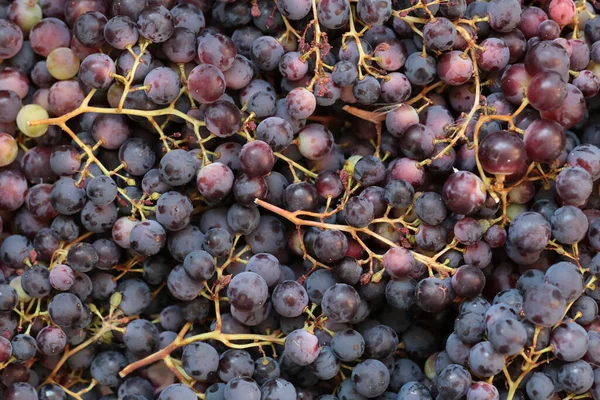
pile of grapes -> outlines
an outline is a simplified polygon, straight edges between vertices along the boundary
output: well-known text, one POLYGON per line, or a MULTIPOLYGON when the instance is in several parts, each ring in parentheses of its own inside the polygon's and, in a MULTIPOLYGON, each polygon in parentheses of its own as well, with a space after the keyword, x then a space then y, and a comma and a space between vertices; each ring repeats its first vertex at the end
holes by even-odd
POLYGON ((0 0, 0 399, 11 400, 519 400, 600 399, 600 31, 600 1, 573 0, 0 0))

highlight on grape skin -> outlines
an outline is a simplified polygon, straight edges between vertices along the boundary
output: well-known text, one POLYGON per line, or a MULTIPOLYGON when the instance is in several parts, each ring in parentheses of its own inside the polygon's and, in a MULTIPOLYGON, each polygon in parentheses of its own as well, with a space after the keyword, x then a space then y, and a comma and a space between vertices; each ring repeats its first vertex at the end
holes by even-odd
POLYGON ((354 0, 11 0, 0 0, 0 397, 10 400, 169 400, 295 400, 401 400, 600 399, 600 254, 600 121, 597 116, 600 85, 600 5, 587 0, 354 0))

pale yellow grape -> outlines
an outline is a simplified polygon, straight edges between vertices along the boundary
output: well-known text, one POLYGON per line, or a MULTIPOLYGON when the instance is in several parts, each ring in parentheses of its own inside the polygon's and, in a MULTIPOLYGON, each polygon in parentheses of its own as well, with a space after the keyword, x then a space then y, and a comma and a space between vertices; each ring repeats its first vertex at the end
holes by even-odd
POLYGON ((20 302, 25 302, 23 303, 30 301, 32 298, 23 290, 21 282, 21 276, 19 276, 15 278, 8 284, 15 290, 19 298, 20 302))
POLYGON ((38 1, 32 0, 14 0, 7 9, 7 18, 18 25, 24 33, 29 33, 32 27, 43 18, 42 8, 38 3, 38 1))
POLYGON ((46 62, 49 73, 56 79, 61 80, 65 80, 73 78, 79 70, 80 62, 74 53, 70 48, 60 47, 53 50, 48 56, 46 62))
POLYGON ((12 163, 16 159, 18 152, 18 147, 16 142, 14 138, 10 135, 6 133, 0 132, 0 167, 6 166, 12 163))
POLYGON ((48 125, 45 124, 33 126, 29 126, 27 122, 45 119, 49 119, 49 114, 42 106, 35 104, 30 104, 21 108, 17 116, 17 125, 20 131, 27 136, 35 138, 44 135, 48 129, 48 125))

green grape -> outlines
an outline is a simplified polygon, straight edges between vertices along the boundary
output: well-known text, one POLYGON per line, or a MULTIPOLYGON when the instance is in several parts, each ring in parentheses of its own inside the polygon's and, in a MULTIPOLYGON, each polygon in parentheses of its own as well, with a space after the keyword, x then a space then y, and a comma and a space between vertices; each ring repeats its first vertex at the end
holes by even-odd
POLYGON ((17 24, 25 34, 29 33, 32 27, 43 18, 42 8, 37 1, 25 0, 14 0, 8 8, 7 13, 8 19, 17 24))
POLYGON ((42 136, 48 129, 48 125, 45 124, 33 126, 27 125, 31 121, 45 119, 49 118, 49 114, 42 106, 35 104, 32 104, 22 107, 17 116, 17 125, 20 131, 24 133, 26 136, 34 138, 42 136))
POLYGON ((49 73, 56 79, 61 80, 65 80, 73 78, 79 70, 80 62, 71 49, 64 47, 60 47, 53 50, 48 56, 46 62, 49 73))
POLYGON ((17 155, 18 151, 18 147, 16 142, 14 138, 9 134, 0 132, 0 167, 6 166, 12 163, 15 159, 17 155))

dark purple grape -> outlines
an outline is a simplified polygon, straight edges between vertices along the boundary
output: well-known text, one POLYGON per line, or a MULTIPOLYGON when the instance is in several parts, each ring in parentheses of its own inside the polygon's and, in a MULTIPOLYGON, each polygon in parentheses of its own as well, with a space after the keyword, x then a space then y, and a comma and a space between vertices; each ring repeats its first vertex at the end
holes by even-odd
POLYGON ((485 191, 483 188, 483 183, 480 178, 471 172, 464 171, 460 171, 452 174, 446 181, 444 185, 442 194, 448 208, 452 211, 464 215, 468 215, 479 210, 485 201, 486 197, 485 191))

